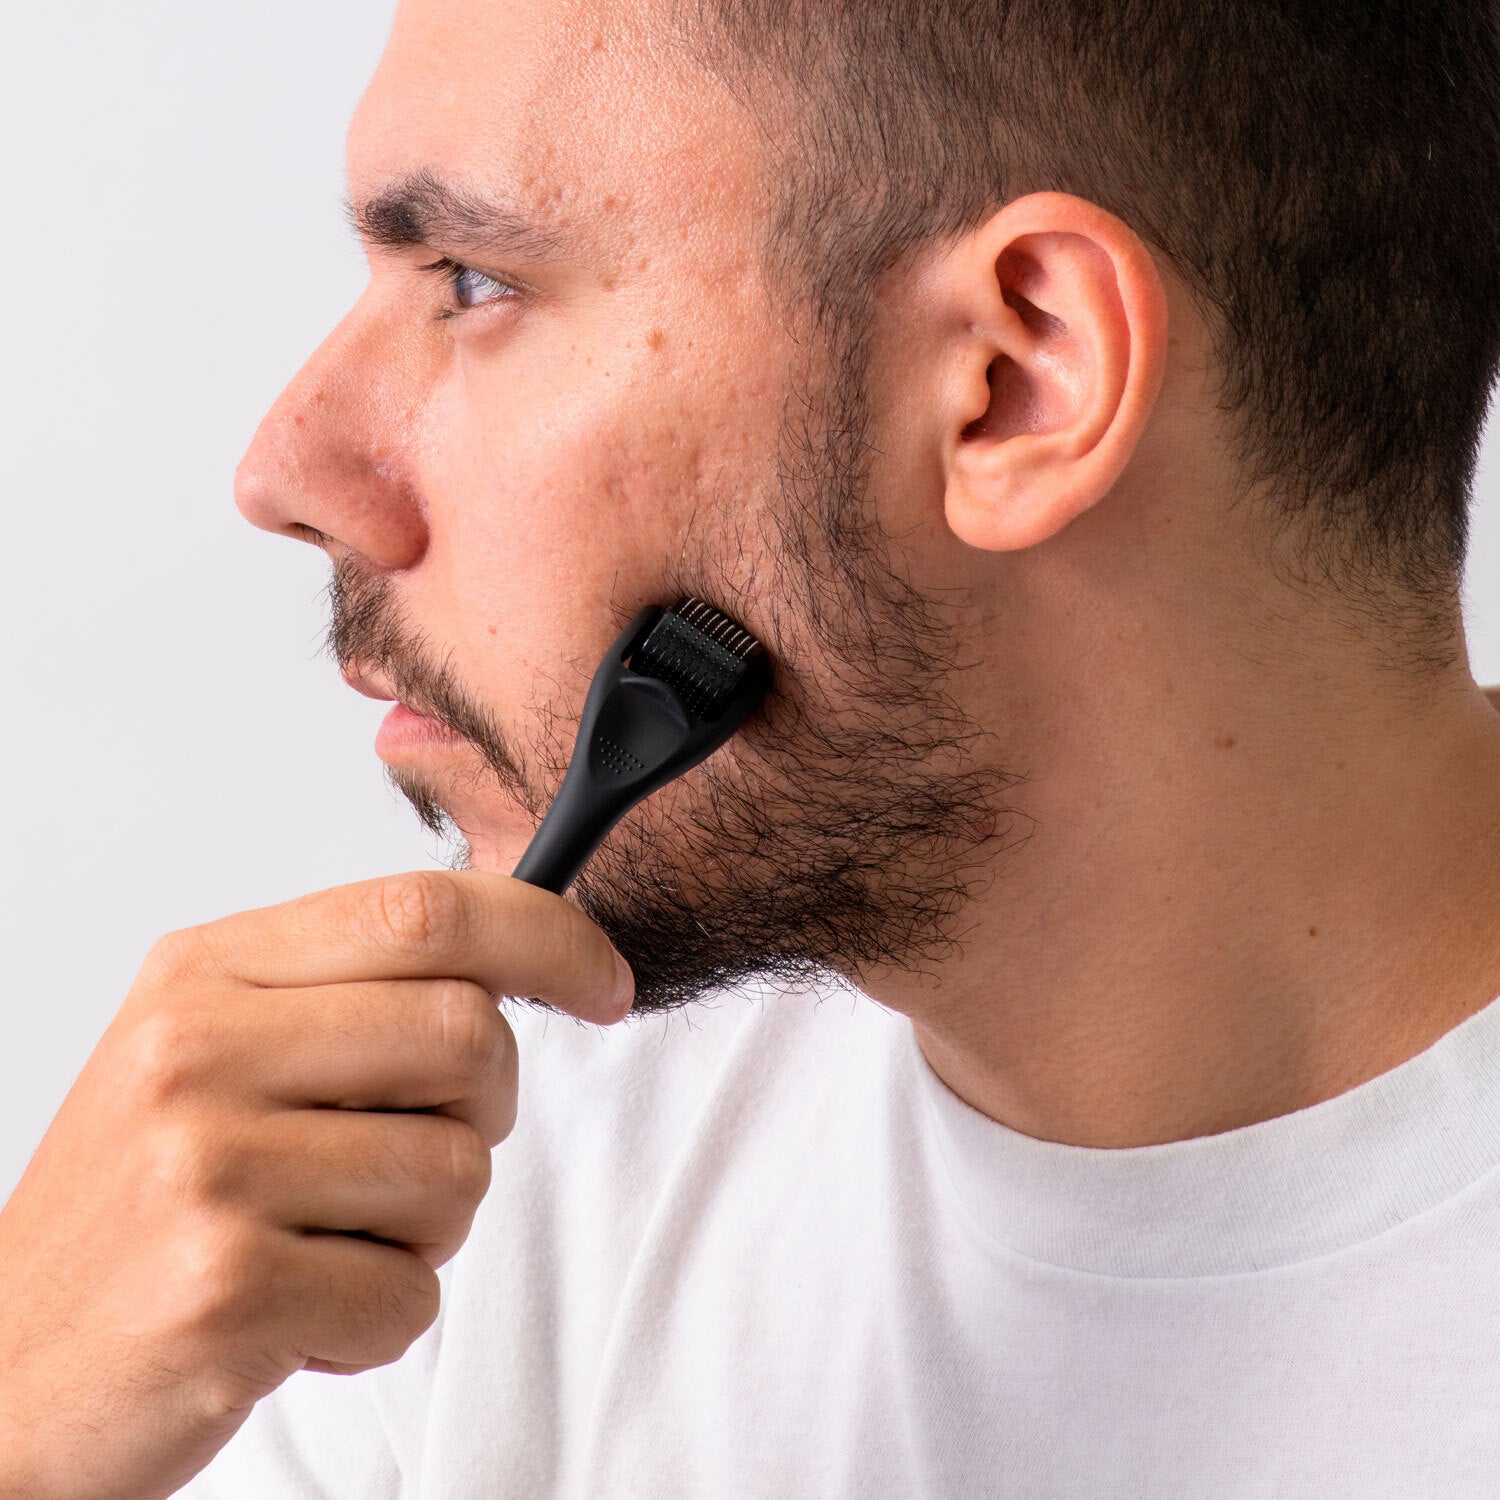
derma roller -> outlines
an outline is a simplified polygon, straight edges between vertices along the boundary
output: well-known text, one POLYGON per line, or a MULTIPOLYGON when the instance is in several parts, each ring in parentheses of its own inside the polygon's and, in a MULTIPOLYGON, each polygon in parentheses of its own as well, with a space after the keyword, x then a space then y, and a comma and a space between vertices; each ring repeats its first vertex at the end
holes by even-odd
POLYGON ((755 637, 705 601, 690 597, 667 609, 653 604, 642 610, 612 645, 592 679, 570 765, 558 794, 513 873, 517 879, 562 894, 618 821, 640 801, 704 759, 729 739, 766 696, 771 674, 768 655, 755 637))

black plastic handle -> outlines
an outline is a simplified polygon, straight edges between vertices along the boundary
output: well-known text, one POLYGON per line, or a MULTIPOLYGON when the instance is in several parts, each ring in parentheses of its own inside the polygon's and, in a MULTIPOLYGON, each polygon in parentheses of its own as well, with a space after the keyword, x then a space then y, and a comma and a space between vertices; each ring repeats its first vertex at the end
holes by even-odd
POLYGON ((662 615, 661 608, 652 605, 638 614, 609 650, 591 683, 568 771, 552 805, 514 871, 514 877, 562 895, 621 818, 641 800, 697 764, 727 741, 763 699, 770 680, 769 663, 763 654, 753 661, 725 707, 712 721, 697 716, 673 687, 659 678, 632 672, 626 663, 662 615))

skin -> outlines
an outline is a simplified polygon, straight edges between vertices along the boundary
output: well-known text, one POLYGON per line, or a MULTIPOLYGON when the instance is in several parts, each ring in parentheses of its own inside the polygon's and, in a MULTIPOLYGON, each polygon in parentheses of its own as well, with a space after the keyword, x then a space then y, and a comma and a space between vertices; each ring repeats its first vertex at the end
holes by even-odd
MULTIPOLYGON (((1452 665, 1423 681, 1386 663, 1401 616, 1361 616, 1334 592, 1289 582, 1297 539, 1273 540, 1230 500, 1239 481, 1215 398, 1209 332, 1176 278, 1121 221, 1079 198, 1041 192, 1010 203, 971 232, 925 251, 879 287, 869 383, 876 457, 868 496, 916 587, 943 599, 973 662, 947 686, 998 767, 1027 779, 1007 799, 1025 848, 994 845, 989 885, 962 909, 960 946, 934 965, 845 964, 868 995, 911 1018, 926 1057, 955 1092, 995 1119, 1042 1138, 1096 1146, 1131 1146, 1228 1129, 1324 1099, 1406 1059, 1500 992, 1500 914, 1490 896, 1500 830, 1500 724, 1469 674, 1460 638, 1452 665)), ((567 263, 486 260, 460 243, 372 253, 370 287, 269 413, 240 471, 240 506, 252 521, 383 569, 405 612, 503 728, 538 789, 561 767, 586 682, 621 613, 668 592, 688 539, 724 557, 748 625, 773 639, 774 602, 752 582, 776 558, 763 533, 776 429, 802 346, 759 282, 756 254, 771 199, 757 171, 755 123, 707 77, 656 48, 641 25, 589 6, 409 0, 349 136, 349 177, 356 203, 422 169, 506 197, 567 240, 567 263), (414 268, 437 251, 531 281, 540 291, 432 322, 442 300, 414 268)), ((509 870, 531 832, 532 814, 463 745, 408 757, 483 869, 509 870)), ((689 777, 649 841, 666 858, 696 784, 689 777)))
MULTIPOLYGON (((498 757, 454 736, 387 751, 388 763, 452 817, 474 868, 369 882, 172 935, 159 944, 0 1217, 0 1279, 11 1291, 0 1341, 0 1430, 26 1430, 24 1452, 0 1452, 0 1496, 164 1496, 208 1462, 257 1401, 295 1369, 352 1370, 396 1359, 436 1314, 435 1267, 461 1244, 515 1110, 515 1043, 491 995, 525 994, 599 1024, 620 1018, 632 990, 603 934, 569 903, 506 879, 560 770, 588 677, 620 618, 705 573, 777 652, 790 702, 856 708, 841 661, 780 585, 774 458, 788 395, 807 377, 805 332, 766 295, 757 254, 772 199, 760 174, 755 121, 644 24, 583 0, 408 0, 349 136, 349 179, 356 205, 423 171, 497 198, 549 231, 554 248, 370 244, 370 286, 269 413, 241 467, 237 502, 255 524, 325 547, 336 565, 384 582, 404 624, 504 741, 498 757), (456 316, 428 263, 442 253, 516 283, 456 316)), ((1296 538, 1271 539, 1244 505, 1215 399, 1209 333, 1178 282, 1124 223, 1079 198, 1041 192, 903 263, 878 287, 868 375, 873 457, 866 494, 903 572, 965 649, 944 687, 956 718, 980 730, 975 763, 1010 778, 1004 807, 969 831, 982 869, 939 960, 842 965, 873 1000, 907 1015, 937 1074, 980 1111, 1031 1135, 1088 1146, 1132 1146, 1223 1130, 1318 1102, 1410 1057, 1500 992, 1500 915, 1491 896, 1500 840, 1500 723, 1463 657, 1422 679, 1391 664, 1402 618, 1296 582, 1296 538)), ((750 733, 639 814, 631 846, 666 869, 688 862, 714 786, 776 788, 775 737, 750 733)))

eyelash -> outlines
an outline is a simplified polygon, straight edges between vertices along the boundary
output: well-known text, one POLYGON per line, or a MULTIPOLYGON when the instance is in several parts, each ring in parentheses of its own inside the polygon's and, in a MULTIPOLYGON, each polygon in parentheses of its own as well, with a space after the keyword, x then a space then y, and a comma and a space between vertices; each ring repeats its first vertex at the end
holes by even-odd
MULTIPOLYGON (((471 275, 497 288, 503 289, 507 295, 485 300, 502 301, 521 294, 518 288, 503 280, 462 262, 444 256, 433 262, 419 267, 422 271, 433 274, 444 283, 451 299, 457 301, 456 282, 460 276, 471 275)), ((459 316, 485 303, 480 302, 466 306, 462 305, 446 308, 436 315, 439 320, 445 320, 459 316)))

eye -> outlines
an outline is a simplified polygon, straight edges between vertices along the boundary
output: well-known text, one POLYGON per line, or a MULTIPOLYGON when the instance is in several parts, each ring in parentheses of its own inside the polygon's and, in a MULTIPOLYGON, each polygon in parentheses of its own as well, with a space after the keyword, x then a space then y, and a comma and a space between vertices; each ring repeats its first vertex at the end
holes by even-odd
POLYGON ((514 289, 468 266, 455 265, 450 278, 450 286, 455 302, 463 310, 483 302, 514 295, 514 289))
POLYGON ((443 318, 452 317, 478 306, 518 296, 518 289, 463 263, 443 257, 421 268, 440 277, 446 284, 453 306, 439 314, 443 318))

